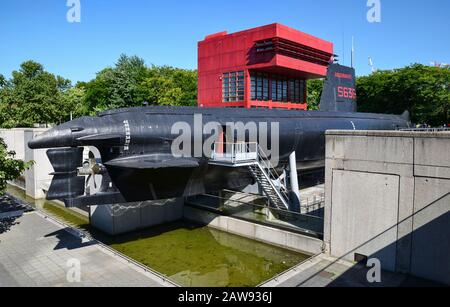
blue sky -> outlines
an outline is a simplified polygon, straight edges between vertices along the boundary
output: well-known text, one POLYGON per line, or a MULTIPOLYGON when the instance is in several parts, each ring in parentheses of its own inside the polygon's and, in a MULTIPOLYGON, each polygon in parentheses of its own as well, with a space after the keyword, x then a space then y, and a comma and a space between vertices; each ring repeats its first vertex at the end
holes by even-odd
POLYGON ((61 75, 74 81, 87 81, 95 77, 96 72, 114 64, 120 54, 137 55, 145 59, 147 64, 168 65, 184 68, 197 68, 197 41, 202 40, 205 35, 225 30, 232 32, 275 22, 282 23, 335 43, 335 52, 341 56, 341 63, 350 64, 351 37, 355 36, 357 75, 369 74, 368 57, 372 57, 377 70, 400 67, 416 62, 428 64, 432 61, 450 63, 450 0, 381 0, 381 23, 369 23, 366 18, 367 10, 367 0, 286 0, 281 1, 251 0, 202 1, 198 0, 185 1, 177 0, 81 0, 81 23, 67 23, 66 14, 69 9, 66 5, 67 0, 0 0, 0 73, 9 77, 12 70, 17 69, 22 61, 32 59, 42 63, 48 71, 61 75))

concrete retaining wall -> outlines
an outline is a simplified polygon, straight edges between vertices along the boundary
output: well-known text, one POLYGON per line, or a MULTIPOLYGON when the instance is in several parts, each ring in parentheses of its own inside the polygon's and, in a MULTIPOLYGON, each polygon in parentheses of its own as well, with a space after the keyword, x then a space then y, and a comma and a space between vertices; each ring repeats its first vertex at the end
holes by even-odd
POLYGON ((318 239, 262 225, 256 224, 230 217, 218 215, 210 212, 186 206, 184 208, 184 217, 187 219, 204 224, 217 229, 251 239, 288 249, 313 255, 322 253, 323 241, 318 239))
POLYGON ((45 198, 44 190, 47 190, 52 178, 49 174, 53 172, 53 169, 46 155, 46 149, 32 150, 28 148, 27 143, 38 135, 46 131, 46 128, 37 128, 33 129, 29 128, 18 128, 16 129, 0 129, 0 137, 4 139, 8 147, 8 149, 16 152, 15 158, 27 161, 34 161, 35 163, 33 167, 32 167, 24 173, 25 181, 25 187, 27 196, 37 199, 45 198))
POLYGON ((15 158, 23 160, 25 159, 24 135, 25 131, 28 131, 32 129, 26 129, 18 128, 16 129, 0 129, 0 137, 4 140, 8 147, 8 149, 16 152, 16 154, 15 158))
POLYGON ((436 281, 450 284, 450 133, 387 132, 381 131, 329 131, 327 135, 326 168, 326 198, 324 239, 328 254, 353 261, 356 253, 380 259, 383 269, 406 273, 436 281))
POLYGON ((90 206, 90 221, 93 226, 111 235, 117 235, 166 223, 178 220, 183 217, 183 213, 184 199, 175 199, 156 201, 149 201, 136 203, 95 206, 90 206))
POLYGON ((215 228, 219 230, 262 242, 304 253, 314 255, 321 253, 323 249, 323 241, 318 239, 270 227, 252 223, 237 219, 216 214, 184 205, 184 199, 176 199, 160 201, 151 201, 140 203, 134 203, 118 205, 94 206, 90 207, 90 216, 91 225, 100 230, 111 235, 118 235, 178 220, 183 218, 215 228))

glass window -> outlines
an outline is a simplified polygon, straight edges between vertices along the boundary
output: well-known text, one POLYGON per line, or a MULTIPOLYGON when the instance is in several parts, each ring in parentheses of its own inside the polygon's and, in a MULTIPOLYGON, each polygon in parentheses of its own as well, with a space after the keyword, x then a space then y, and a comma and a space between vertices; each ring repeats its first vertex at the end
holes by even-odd
POLYGON ((301 80, 295 79, 294 80, 290 80, 289 85, 289 100, 293 103, 304 103, 305 101, 305 92, 304 94, 305 86, 305 80, 301 80))
POLYGON ((251 73, 251 100, 268 101, 269 99, 269 79, 267 75, 266 74, 256 73, 251 73))
MULTIPOLYGON (((243 101, 244 99, 245 79, 244 75, 244 71, 240 71, 238 72, 234 72, 224 73, 222 78, 223 88, 222 93, 223 91, 223 101, 226 102, 243 101)), ((253 85, 253 78, 252 83, 253 85)))
POLYGON ((304 93, 305 85, 305 80, 295 79, 261 73, 252 72, 250 77, 251 81, 251 100, 266 101, 271 100, 275 102, 281 102, 304 103, 305 101, 304 93))

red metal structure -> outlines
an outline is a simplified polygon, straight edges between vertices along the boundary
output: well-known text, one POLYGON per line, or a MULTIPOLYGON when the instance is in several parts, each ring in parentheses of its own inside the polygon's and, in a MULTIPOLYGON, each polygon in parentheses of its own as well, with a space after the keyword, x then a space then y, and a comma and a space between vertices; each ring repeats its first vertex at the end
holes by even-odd
POLYGON ((231 34, 223 32, 207 36, 204 40, 198 43, 198 106, 203 107, 243 107, 247 108, 256 107, 294 109, 306 109, 307 94, 305 81, 308 79, 325 77, 329 63, 333 60, 333 44, 318 38, 280 24, 276 23, 231 34))

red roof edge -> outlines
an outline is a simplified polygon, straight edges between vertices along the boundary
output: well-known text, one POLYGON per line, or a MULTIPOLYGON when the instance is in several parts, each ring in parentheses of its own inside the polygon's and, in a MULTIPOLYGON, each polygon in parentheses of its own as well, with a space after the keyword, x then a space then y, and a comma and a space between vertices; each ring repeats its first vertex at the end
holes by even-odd
POLYGON ((227 31, 224 31, 220 32, 208 35, 205 38, 205 40, 212 39, 218 37, 227 35, 228 33, 227 31))

